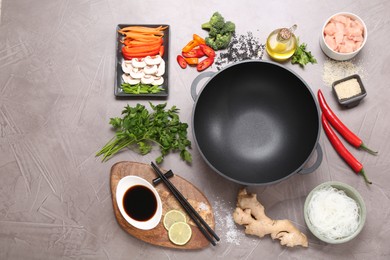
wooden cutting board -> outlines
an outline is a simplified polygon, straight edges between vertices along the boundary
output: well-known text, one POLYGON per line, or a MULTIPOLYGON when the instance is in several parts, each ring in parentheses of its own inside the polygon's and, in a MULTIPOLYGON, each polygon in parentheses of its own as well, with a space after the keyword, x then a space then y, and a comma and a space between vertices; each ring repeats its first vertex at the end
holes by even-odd
MULTIPOLYGON (((209 242, 203 235, 196 225, 185 212, 185 211, 166 187, 163 182, 155 186, 162 200, 163 214, 160 223, 154 228, 150 230, 141 230, 134 227, 125 220, 119 211, 116 199, 116 190, 119 180, 124 177, 130 175, 140 176, 151 183, 157 176, 151 165, 135 162, 122 161, 113 165, 111 169, 111 178, 110 178, 112 198, 114 213, 119 224, 127 233, 141 240, 154 245, 171 248, 184 249, 199 249, 209 246, 209 242), (172 209, 176 209, 181 211, 186 214, 188 222, 192 230, 192 236, 189 242, 183 246, 174 245, 169 239, 167 230, 163 227, 163 218, 165 213, 172 209)), ((170 180, 202 217, 214 231, 215 225, 214 215, 210 204, 202 192, 192 184, 183 178, 174 173, 170 180)), ((167 170, 160 169, 165 173, 167 170)))

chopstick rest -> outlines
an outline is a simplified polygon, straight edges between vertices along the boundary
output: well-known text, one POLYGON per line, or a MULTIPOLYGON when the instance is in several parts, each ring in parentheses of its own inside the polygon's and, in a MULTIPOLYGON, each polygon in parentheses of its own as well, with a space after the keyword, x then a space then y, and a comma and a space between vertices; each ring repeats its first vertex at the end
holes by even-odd
POLYGON ((152 167, 164 183, 187 213, 195 223, 198 227, 201 232, 212 245, 215 246, 216 244, 215 240, 209 235, 211 234, 218 242, 220 239, 217 235, 211 228, 198 213, 177 189, 160 170, 152 161, 151 163, 152 167))
MULTIPOLYGON (((159 177, 156 178, 152 180, 152 184, 155 186, 160 183, 161 183, 162 179, 159 177)), ((173 173, 170 169, 169 171, 167 171, 164 175, 168 178, 174 177, 173 176, 174 174, 173 173)))

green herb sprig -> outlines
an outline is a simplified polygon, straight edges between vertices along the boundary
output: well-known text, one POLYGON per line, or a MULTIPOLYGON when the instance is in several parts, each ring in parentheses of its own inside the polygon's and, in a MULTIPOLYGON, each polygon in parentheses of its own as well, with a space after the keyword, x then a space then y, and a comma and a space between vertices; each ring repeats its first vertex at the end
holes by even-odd
POLYGON ((116 131, 115 135, 95 156, 103 156, 102 161, 106 161, 114 155, 126 147, 131 148, 136 148, 140 154, 144 155, 150 152, 153 148, 153 144, 157 144, 160 148, 161 155, 155 159, 156 163, 160 164, 168 153, 172 151, 179 151, 181 159, 189 163, 192 161, 192 157, 187 148, 191 148, 191 141, 188 140, 187 133, 188 124, 180 122, 178 113, 179 109, 175 106, 165 110, 167 103, 156 105, 156 106, 149 102, 152 109, 151 114, 143 105, 138 104, 134 107, 126 106, 122 112, 123 118, 117 117, 111 118, 109 122, 116 131))
POLYGON ((310 51, 306 50, 307 46, 307 44, 305 43, 299 44, 299 39, 296 40, 298 41, 297 44, 298 46, 296 50, 291 59, 291 63, 294 64, 298 64, 302 67, 303 67, 310 62, 310 63, 314 64, 318 62, 317 61, 311 53, 310 51))

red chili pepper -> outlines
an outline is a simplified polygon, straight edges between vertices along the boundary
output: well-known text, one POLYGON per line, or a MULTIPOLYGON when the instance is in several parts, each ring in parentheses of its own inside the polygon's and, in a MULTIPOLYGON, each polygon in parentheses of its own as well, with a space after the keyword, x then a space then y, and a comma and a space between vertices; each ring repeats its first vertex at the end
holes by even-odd
POLYGON ((330 123, 345 139, 347 141, 352 145, 357 148, 360 148, 376 156, 378 152, 373 151, 367 147, 365 145, 361 139, 357 136, 341 122, 341 121, 330 108, 327 103, 321 91, 322 90, 318 90, 318 98, 321 109, 327 119, 330 123))
POLYGON ((209 57, 205 59, 198 63, 197 68, 197 69, 199 72, 204 70, 211 66, 214 61, 214 58, 213 57, 209 57))
POLYGON ((371 184, 373 184, 367 178, 363 169, 363 165, 349 152, 340 140, 332 129, 327 120, 326 117, 323 112, 321 117, 322 125, 325 132, 330 142, 337 152, 347 163, 357 174, 361 174, 366 182, 366 183, 371 184))
POLYGON ((185 57, 183 57, 180 55, 177 56, 177 61, 179 65, 182 69, 185 69, 187 67, 187 63, 184 58, 185 57))
POLYGON ((200 44, 199 46, 200 48, 207 57, 213 57, 213 59, 216 55, 214 50, 210 47, 205 44, 200 44))

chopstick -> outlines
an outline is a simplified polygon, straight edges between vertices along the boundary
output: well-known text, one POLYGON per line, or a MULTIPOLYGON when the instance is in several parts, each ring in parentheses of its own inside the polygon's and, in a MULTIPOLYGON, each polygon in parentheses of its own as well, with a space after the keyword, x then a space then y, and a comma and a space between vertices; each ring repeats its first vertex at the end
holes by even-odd
POLYGON ((153 168, 167 187, 172 193, 181 205, 186 211, 187 213, 195 223, 203 234, 214 247, 216 243, 210 235, 211 234, 218 242, 220 239, 217 235, 211 228, 198 213, 184 197, 176 188, 166 177, 160 170, 152 161, 151 164, 153 168))

